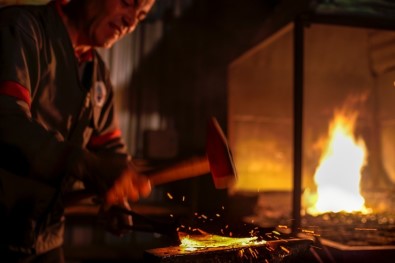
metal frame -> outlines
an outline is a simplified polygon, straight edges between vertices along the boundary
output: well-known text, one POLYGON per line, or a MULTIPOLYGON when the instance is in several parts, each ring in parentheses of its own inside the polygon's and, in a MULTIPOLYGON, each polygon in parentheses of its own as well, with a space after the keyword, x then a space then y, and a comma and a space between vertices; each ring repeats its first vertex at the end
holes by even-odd
POLYGON ((292 233, 297 234, 301 227, 301 216, 302 178, 303 150, 303 114, 304 92, 304 32, 305 28, 311 24, 324 24, 344 26, 358 27, 387 30, 395 30, 395 18, 367 17, 340 14, 324 14, 311 13, 307 14, 299 14, 294 20, 294 26, 293 30, 294 36, 293 44, 294 54, 294 97, 293 116, 294 120, 293 141, 294 152, 293 155, 293 177, 292 224, 292 233))

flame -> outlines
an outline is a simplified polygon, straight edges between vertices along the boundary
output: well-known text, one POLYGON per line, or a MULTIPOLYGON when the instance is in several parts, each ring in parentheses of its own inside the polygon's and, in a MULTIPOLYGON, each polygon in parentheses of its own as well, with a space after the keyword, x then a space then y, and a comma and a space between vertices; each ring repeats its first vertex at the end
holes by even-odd
POLYGON ((208 248, 231 247, 241 247, 245 246, 265 244, 267 242, 263 240, 259 241, 258 242, 257 237, 251 237, 239 238, 220 236, 207 233, 199 229, 200 235, 190 235, 182 232, 178 232, 179 236, 181 242, 180 247, 186 250, 191 251, 208 248))
POLYGON ((319 164, 315 172, 314 178, 317 188, 315 204, 307 209, 308 213, 314 215, 321 214, 327 212, 338 212, 342 211, 349 212, 358 212, 367 213, 370 211, 364 206, 365 201, 360 192, 361 171, 367 162, 367 151, 364 141, 360 138, 355 138, 354 133, 355 125, 358 115, 356 111, 343 109, 335 111, 335 116, 330 124, 327 144, 321 156, 319 164))

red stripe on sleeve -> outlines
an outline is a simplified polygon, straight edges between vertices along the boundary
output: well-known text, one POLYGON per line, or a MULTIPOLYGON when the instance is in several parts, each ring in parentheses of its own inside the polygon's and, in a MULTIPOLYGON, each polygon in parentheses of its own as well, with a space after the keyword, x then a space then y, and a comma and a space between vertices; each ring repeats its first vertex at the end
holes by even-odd
POLYGON ((97 147, 102 145, 114 139, 122 137, 121 136, 121 130, 118 129, 111 132, 106 133, 99 136, 92 136, 88 144, 89 147, 97 147))
POLYGON ((31 100, 30 93, 27 88, 26 88, 18 83, 13 81, 2 81, 4 82, 0 82, 0 95, 5 95, 14 97, 27 103, 30 108, 31 102, 31 100))

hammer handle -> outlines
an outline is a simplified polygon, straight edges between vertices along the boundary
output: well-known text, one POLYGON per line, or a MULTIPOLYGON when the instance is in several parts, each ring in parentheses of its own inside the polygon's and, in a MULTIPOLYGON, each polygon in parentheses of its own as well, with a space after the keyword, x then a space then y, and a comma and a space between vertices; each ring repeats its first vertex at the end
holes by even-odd
MULTIPOLYGON (((206 156, 202 157, 198 157, 191 159, 185 161, 178 164, 164 169, 160 171, 156 171, 148 176, 149 179, 152 186, 155 186, 175 181, 194 177, 209 173, 210 169, 209 162, 206 156)), ((65 199, 65 206, 70 206, 79 202, 84 199, 92 198, 95 194, 85 190, 79 190, 67 195, 65 199)))
POLYGON ((184 179, 190 178, 202 175, 210 172, 210 167, 209 162, 206 156, 203 157, 193 158, 175 165, 160 171, 158 171, 148 176, 152 186, 159 185, 179 180, 184 179))

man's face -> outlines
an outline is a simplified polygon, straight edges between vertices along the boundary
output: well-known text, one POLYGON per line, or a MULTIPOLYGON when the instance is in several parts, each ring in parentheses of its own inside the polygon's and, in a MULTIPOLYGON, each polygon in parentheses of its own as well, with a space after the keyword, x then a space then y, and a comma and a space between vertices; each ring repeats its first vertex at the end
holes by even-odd
POLYGON ((133 31, 139 22, 144 19, 147 14, 150 10, 155 1, 156 0, 91 0, 88 6, 87 22, 85 30, 90 43, 89 44, 93 46, 109 48, 117 41, 127 34, 133 31))

